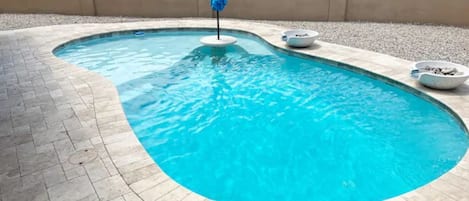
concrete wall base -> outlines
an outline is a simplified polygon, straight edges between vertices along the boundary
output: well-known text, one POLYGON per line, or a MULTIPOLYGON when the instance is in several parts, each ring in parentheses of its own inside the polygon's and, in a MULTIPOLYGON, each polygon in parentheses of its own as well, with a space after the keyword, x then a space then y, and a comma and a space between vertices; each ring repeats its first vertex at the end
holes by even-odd
MULTIPOLYGON (((288 20, 327 21, 365 21, 388 22, 411 22, 443 24, 461 26, 469 26, 469 0, 394 0, 390 1, 376 0, 261 0, 230 0, 229 4, 222 13, 223 17, 247 19, 288 20)), ((51 13, 77 15, 118 16, 161 17, 213 17, 208 0, 65 0, 0 0, 0 13, 51 13)))

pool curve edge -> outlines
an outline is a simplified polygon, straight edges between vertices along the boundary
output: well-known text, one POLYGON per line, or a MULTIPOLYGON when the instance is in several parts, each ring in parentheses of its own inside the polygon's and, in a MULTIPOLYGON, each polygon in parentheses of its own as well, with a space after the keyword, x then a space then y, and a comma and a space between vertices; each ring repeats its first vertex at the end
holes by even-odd
MULTIPOLYGON (((91 89, 93 96, 92 104, 96 115, 96 119, 105 147, 120 175, 125 175, 129 164, 124 160, 135 155, 140 161, 147 160, 149 157, 134 135, 129 125, 122 121, 122 116, 126 120, 121 106, 119 111, 98 111, 96 106, 102 103, 112 105, 119 109, 120 102, 114 85, 108 80, 94 73, 65 62, 55 56, 52 52, 62 45, 81 39, 110 33, 127 32, 135 30, 180 29, 212 29, 211 21, 205 20, 169 20, 167 21, 123 23, 117 24, 97 24, 81 25, 81 29, 71 31, 67 29, 77 25, 65 25, 28 29, 23 31, 46 29, 56 29, 61 30, 61 34, 51 36, 51 40, 42 42, 42 46, 38 47, 40 59, 46 64, 61 67, 54 69, 72 79, 86 85, 91 89), (120 125, 109 126, 110 116, 117 118, 120 125), (114 126, 124 128, 116 134, 108 135, 114 126), (127 140, 128 144, 119 143, 118 140, 127 140), (122 150, 130 150, 130 153, 123 153, 122 150)), ((468 101, 469 88, 467 84, 459 91, 446 92, 436 91, 422 87, 413 80, 408 74, 408 69, 412 62, 385 55, 348 47, 318 41, 314 47, 303 49, 293 49, 286 46, 280 38, 280 33, 287 29, 277 26, 234 20, 225 20, 222 25, 228 30, 238 31, 255 35, 276 49, 290 53, 332 63, 339 67, 348 69, 380 80, 416 94, 439 105, 452 114, 461 124, 466 133, 469 120, 468 101)), ((449 200, 455 200, 469 198, 468 194, 464 192, 464 187, 469 184, 469 154, 467 150, 465 155, 453 169, 428 184, 409 192, 391 199, 396 200, 420 200, 440 198, 445 198, 449 200)), ((125 181, 130 189, 141 199, 146 200, 154 197, 155 193, 160 191, 156 187, 167 190, 158 194, 161 198, 166 197, 177 189, 181 189, 179 193, 188 195, 183 199, 192 198, 197 201, 206 199, 177 185, 166 179, 161 183, 157 185, 142 187, 151 182, 142 180, 132 183, 125 181), (165 186, 172 186, 171 190, 165 186)))

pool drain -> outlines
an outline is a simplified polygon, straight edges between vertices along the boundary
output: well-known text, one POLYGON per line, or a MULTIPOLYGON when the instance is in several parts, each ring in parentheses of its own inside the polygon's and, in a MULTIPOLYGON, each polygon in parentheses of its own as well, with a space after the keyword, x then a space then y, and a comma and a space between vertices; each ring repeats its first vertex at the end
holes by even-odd
POLYGON ((84 149, 76 152, 71 155, 70 155, 69 159, 68 159, 70 163, 78 165, 83 165, 92 161, 96 159, 98 154, 97 153, 94 149, 84 149))

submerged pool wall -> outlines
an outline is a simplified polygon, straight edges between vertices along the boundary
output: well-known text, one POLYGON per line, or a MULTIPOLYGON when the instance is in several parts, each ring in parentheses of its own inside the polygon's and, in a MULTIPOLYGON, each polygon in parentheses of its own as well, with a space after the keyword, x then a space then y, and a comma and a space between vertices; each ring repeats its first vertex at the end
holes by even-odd
MULTIPOLYGON (((461 26, 469 26, 469 0, 453 0, 449 1, 439 0, 395 0, 391 1, 373 0, 292 0, 288 1, 282 0, 231 0, 223 12, 222 17, 250 19, 289 20, 332 21, 364 21, 387 22, 410 22, 443 24, 461 26)), ((77 15, 118 16, 161 17, 214 17, 207 0, 66 0, 0 0, 0 13, 51 13, 77 15)))

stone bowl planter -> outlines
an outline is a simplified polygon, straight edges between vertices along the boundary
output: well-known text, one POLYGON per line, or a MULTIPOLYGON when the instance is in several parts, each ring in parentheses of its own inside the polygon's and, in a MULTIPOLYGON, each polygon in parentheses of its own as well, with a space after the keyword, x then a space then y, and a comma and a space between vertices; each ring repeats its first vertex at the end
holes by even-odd
POLYGON ((469 77, 469 68, 462 65, 444 61, 420 61, 415 63, 412 71, 412 75, 417 78, 420 83, 425 86, 430 88, 439 89, 452 89, 457 87, 463 84, 469 77))
POLYGON ((282 33, 282 40, 286 42, 288 46, 301 48, 306 47, 307 47, 313 44, 316 39, 318 38, 319 34, 318 32, 310 30, 299 29, 295 29, 293 30, 289 30, 282 33))

